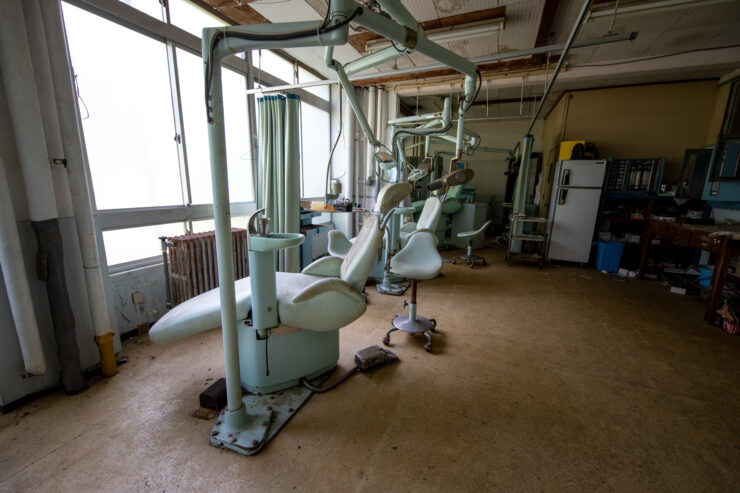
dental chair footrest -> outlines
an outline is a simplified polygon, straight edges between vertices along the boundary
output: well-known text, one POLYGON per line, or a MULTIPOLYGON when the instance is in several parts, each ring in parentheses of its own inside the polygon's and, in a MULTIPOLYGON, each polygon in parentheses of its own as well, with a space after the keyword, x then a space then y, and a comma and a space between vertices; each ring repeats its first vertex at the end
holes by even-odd
POLYGON ((436 332, 436 319, 429 319, 417 315, 414 320, 410 320, 409 315, 396 315, 392 321, 393 327, 388 330, 382 341, 386 346, 390 345, 390 334, 396 330, 400 330, 412 334, 424 333, 428 341, 424 347, 427 352, 432 352, 432 340, 431 333, 436 332))

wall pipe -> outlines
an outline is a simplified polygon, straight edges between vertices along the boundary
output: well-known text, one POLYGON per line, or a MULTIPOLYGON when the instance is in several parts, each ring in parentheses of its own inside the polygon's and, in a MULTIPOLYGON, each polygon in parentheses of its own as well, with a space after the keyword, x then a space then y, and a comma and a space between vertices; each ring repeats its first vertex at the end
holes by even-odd
POLYGON ((37 262, 39 279, 45 281, 47 294, 57 348, 63 387, 67 393, 80 392, 86 388, 80 365, 73 312, 69 300, 64 269, 62 243, 55 196, 44 135, 42 121, 21 2, 17 0, 0 1, 0 66, 7 93, 7 99, 17 146, 31 222, 38 244, 37 262))
POLYGON ((16 219, 11 199, 4 162, 0 158, 0 263, 16 331, 26 372, 25 376, 42 375, 46 372, 46 365, 27 275, 23 261, 23 256, 16 219))
MULTIPOLYGON (((370 127, 377 135, 376 119, 377 95, 375 86, 369 86, 367 94, 367 116, 370 127)), ((366 169, 365 172, 366 183, 371 185, 374 176, 373 155, 373 149, 368 139, 366 147, 365 162, 366 169)))
POLYGON ((90 185, 87 180, 87 158, 81 139, 83 135, 72 74, 71 64, 59 0, 40 0, 42 17, 47 41, 49 64, 51 71, 64 152, 67 162, 67 172, 78 238, 81 250, 85 280, 96 342, 100 357, 100 364, 103 376, 114 376, 117 372, 116 359, 112 342, 114 333, 111 329, 111 325, 108 314, 102 271, 98 257, 93 215, 93 206, 90 196, 90 185))

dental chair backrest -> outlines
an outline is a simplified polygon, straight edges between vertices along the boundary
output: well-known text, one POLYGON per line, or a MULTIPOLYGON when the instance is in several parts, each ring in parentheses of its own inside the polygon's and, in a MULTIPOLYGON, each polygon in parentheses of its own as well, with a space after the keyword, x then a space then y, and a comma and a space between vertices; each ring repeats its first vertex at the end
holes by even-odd
POLYGON ((376 214, 371 214, 365 217, 363 226, 349 251, 345 257, 340 267, 340 278, 358 291, 362 292, 370 272, 375 262, 382 240, 382 232, 380 231, 378 223, 379 219, 376 214))
POLYGON ((425 202, 421 213, 417 222, 416 229, 428 229, 432 231, 435 231, 442 213, 442 203, 437 197, 429 197, 425 202))
POLYGON ((362 292, 370 272, 376 260, 383 236, 379 226, 380 219, 378 213, 384 215, 389 212, 411 193, 413 186, 408 183, 398 183, 388 185, 379 192, 376 202, 375 213, 366 215, 363 226, 344 259, 340 267, 340 278, 358 291, 362 292))
POLYGON ((443 200, 442 209, 442 213, 447 214, 454 214, 462 208, 462 204, 460 200, 461 194, 462 196, 463 185, 456 185, 448 188, 443 200))

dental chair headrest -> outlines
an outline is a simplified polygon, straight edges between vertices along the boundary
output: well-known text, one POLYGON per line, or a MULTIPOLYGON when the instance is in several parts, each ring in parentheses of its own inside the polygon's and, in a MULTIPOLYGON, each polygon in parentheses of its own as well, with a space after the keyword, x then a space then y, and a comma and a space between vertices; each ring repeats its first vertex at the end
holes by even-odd
POLYGON ((390 184, 381 189, 376 200, 376 204, 374 210, 384 215, 395 207, 413 191, 413 186, 409 183, 405 182, 401 183, 390 184))

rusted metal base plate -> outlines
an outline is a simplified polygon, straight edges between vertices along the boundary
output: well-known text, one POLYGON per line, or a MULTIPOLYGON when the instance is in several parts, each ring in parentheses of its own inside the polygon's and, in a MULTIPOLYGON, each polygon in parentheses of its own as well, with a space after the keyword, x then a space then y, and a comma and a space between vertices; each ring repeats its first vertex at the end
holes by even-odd
POLYGON ((314 392, 302 386, 297 386, 273 394, 265 395, 246 394, 242 398, 249 417, 249 423, 240 431, 230 433, 222 428, 224 420, 222 412, 212 430, 210 443, 215 446, 228 449, 244 455, 253 455, 259 453, 265 446, 309 399, 314 392))
MULTIPOLYGON (((270 394, 259 395, 245 392, 242 398, 248 417, 248 423, 238 431, 226 430, 223 410, 212 429, 210 443, 220 448, 225 448, 243 455, 254 455, 260 452, 267 444, 288 422, 309 399, 314 392, 301 385, 270 394)), ((314 386, 321 386, 329 378, 337 367, 333 367, 330 371, 308 381, 314 386)))

